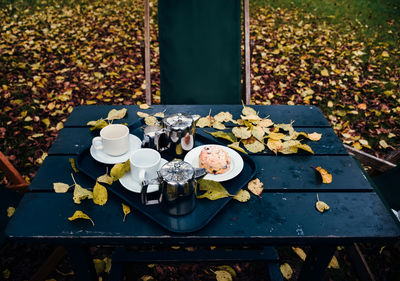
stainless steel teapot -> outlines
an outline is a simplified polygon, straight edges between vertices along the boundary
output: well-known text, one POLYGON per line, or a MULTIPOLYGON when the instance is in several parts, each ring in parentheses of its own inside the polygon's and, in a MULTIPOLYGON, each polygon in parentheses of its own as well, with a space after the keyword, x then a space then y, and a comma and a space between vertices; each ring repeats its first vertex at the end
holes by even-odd
POLYGON ((176 113, 171 115, 164 117, 160 125, 149 126, 144 129, 144 138, 142 143, 142 147, 146 147, 153 148, 159 151, 169 150, 174 156, 181 156, 192 149, 194 146, 194 136, 196 128, 196 122, 200 117, 200 115, 190 115, 182 113, 176 113))
POLYGON ((158 172, 158 178, 148 181, 143 181, 142 185, 141 196, 142 203, 146 205, 160 203, 161 209, 171 215, 179 216, 190 213, 196 207, 196 195, 197 181, 205 176, 206 172, 204 168, 195 168, 190 164, 181 160, 174 160, 165 164, 164 164, 158 172), (148 194, 147 192, 148 186, 154 184, 158 185, 158 191, 159 195, 157 200, 158 202, 148 200, 148 194))

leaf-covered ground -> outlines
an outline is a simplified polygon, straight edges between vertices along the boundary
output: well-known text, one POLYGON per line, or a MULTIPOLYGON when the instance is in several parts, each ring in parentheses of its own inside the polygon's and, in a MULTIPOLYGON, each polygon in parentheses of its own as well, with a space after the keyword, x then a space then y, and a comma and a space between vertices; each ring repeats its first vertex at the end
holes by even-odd
MULTIPOLYGON (((142 1, 135 0, 101 1, 61 1, 43 0, 0 3, 0 150, 6 154, 27 179, 33 178, 47 151, 74 107, 81 104, 136 104, 144 101, 143 42, 143 10, 142 1)), ((368 25, 354 23, 344 27, 335 24, 318 15, 295 9, 275 9, 255 5, 251 7, 252 68, 252 104, 311 104, 320 107, 343 142, 372 153, 382 156, 400 146, 400 39, 399 18, 388 18, 378 29, 389 36, 391 41, 382 41, 380 36, 360 36, 360 30, 368 29, 368 25)), ((160 100, 156 8, 153 2, 151 27, 152 47, 152 92, 155 104, 160 100)))

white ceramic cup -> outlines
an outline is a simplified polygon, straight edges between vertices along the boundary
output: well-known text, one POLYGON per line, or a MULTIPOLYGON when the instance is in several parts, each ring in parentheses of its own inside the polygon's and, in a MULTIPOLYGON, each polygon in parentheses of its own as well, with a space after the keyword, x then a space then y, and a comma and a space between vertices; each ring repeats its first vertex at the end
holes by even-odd
POLYGON ((120 124, 111 124, 100 130, 100 136, 93 138, 92 142, 93 146, 96 150, 101 150, 105 153, 112 156, 118 156, 128 152, 130 144, 129 141, 129 129, 127 126, 120 124))
POLYGON ((142 148, 133 152, 130 158, 130 168, 131 166, 130 172, 134 180, 135 180, 141 183, 145 180, 153 179, 157 177, 157 172, 160 166, 161 156, 159 152, 153 149, 146 148, 142 148))

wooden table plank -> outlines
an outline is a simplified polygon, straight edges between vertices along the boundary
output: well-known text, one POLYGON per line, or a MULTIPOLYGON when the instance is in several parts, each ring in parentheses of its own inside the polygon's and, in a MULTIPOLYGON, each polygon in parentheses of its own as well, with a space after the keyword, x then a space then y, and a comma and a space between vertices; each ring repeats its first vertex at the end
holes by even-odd
MULTIPOLYGON (((191 114, 199 114, 202 116, 208 116, 211 106, 207 105, 152 105, 150 109, 146 110, 139 109, 139 106, 126 106, 92 105, 90 106, 79 106, 74 109, 64 126, 71 127, 86 126, 88 121, 96 120, 102 118, 106 118, 108 113, 112 109, 118 109, 127 108, 127 114, 125 118, 115 122, 133 124, 137 119, 137 112, 140 111, 152 114, 159 112, 165 111, 165 115, 179 112, 191 114)), ((251 105, 259 112, 261 117, 265 117, 270 116, 273 122, 278 123, 290 123, 292 120, 295 121, 294 126, 307 127, 330 127, 329 123, 318 108, 313 106, 292 106, 284 105, 256 106, 251 105)), ((227 111, 232 113, 235 119, 240 118, 240 114, 243 107, 240 105, 214 105, 212 111, 212 116, 222 111, 227 111)))
MULTIPOLYGON (((322 192, 337 191, 371 191, 372 188, 367 179, 358 166, 357 162, 351 156, 306 156, 302 155, 282 156, 277 156, 273 155, 267 156, 257 155, 259 156, 252 156, 258 167, 259 171, 256 176, 264 183, 264 189, 269 192, 314 191, 322 192), (333 175, 333 180, 331 184, 322 184, 320 176, 312 167, 322 166, 333 175)), ((69 184, 73 183, 71 175, 73 172, 69 160, 70 156, 49 155, 40 168, 34 179, 29 187, 31 191, 53 191, 53 182, 61 182, 69 184)), ((81 185, 86 188, 92 188, 95 182, 83 173, 74 173, 75 180, 81 185)))
POLYGON ((253 196, 248 203, 240 203, 233 200, 203 229, 192 234, 176 234, 166 231, 134 209, 125 223, 121 221, 123 216, 120 200, 111 194, 107 205, 99 206, 86 199, 81 205, 74 204, 71 193, 64 194, 46 193, 28 193, 24 197, 7 227, 6 234, 13 238, 21 238, 30 240, 63 243, 76 239, 73 243, 136 244, 201 244, 216 245, 233 243, 248 244, 299 244, 315 243, 342 244, 356 241, 378 241, 400 236, 400 229, 396 224, 394 217, 387 210, 376 194, 372 192, 357 192, 353 193, 320 193, 320 199, 330 205, 331 209, 325 213, 320 213, 315 209, 316 193, 269 193, 260 198, 253 196), (67 219, 79 208, 94 220, 95 226, 86 220, 71 221, 67 219))
MULTIPOLYGON (((86 148, 90 146, 93 138, 99 134, 99 130, 91 131, 86 127, 68 127, 61 130, 55 141, 49 150, 48 154, 78 154, 86 148)), ((348 155, 347 151, 337 137, 331 128, 302 128, 301 131, 308 133, 317 132, 321 133, 322 137, 320 141, 314 142, 305 139, 303 142, 311 146, 316 155, 335 155, 339 154, 344 155, 348 155)), ((202 133, 211 139, 210 143, 214 143, 212 135, 202 133)), ((266 150, 266 154, 274 154, 270 151, 266 150)))

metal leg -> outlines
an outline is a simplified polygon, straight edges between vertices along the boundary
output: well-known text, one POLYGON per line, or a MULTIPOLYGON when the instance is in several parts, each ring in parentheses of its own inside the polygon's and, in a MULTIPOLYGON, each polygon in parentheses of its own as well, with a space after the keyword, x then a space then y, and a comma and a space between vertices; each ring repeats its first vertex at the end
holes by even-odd
POLYGON ((333 245, 325 246, 320 246, 313 246, 307 255, 307 257, 299 276, 298 281, 319 281, 324 279, 325 271, 337 247, 333 245))
POLYGON ((97 277, 94 268, 93 262, 88 247, 83 246, 79 246, 73 245, 75 246, 70 246, 66 247, 68 252, 69 260, 73 268, 75 275, 77 281, 84 281, 97 280, 97 277))

